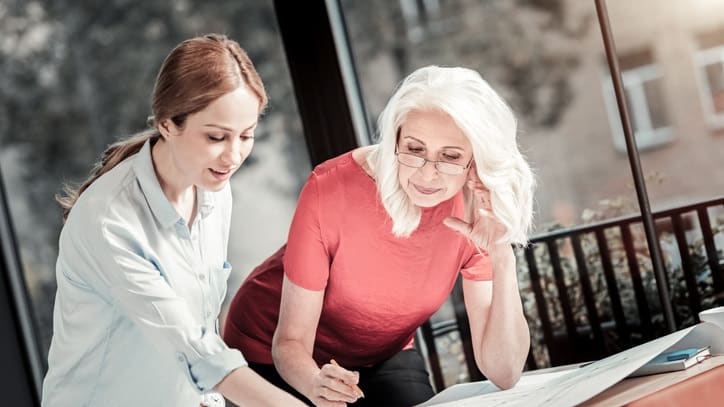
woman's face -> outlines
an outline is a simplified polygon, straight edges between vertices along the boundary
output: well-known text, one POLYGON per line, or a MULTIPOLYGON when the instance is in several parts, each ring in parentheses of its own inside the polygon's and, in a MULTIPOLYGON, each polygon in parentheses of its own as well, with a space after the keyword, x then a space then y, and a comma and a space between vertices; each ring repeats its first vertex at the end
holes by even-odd
POLYGON ((251 152, 254 141, 254 134, 259 114, 259 100, 245 85, 220 97, 211 103, 204 109, 188 116, 183 127, 179 130, 169 119, 163 124, 168 131, 165 138, 170 149, 175 173, 183 184, 196 186, 202 189, 213 191, 220 191, 251 152))
POLYGON ((398 153, 421 157, 427 160, 421 168, 414 168, 399 162, 400 157, 409 163, 409 156, 398 156, 399 170, 398 175, 401 186, 416 206, 423 207, 431 207, 449 199, 461 190, 466 181, 473 154, 470 142, 463 132, 456 124, 450 116, 443 112, 434 110, 410 111, 401 127, 397 147, 398 153), (458 175, 450 175, 456 169, 462 169, 458 175), (442 163, 456 164, 462 168, 447 165, 442 163), (440 161, 437 167, 433 161, 440 161))

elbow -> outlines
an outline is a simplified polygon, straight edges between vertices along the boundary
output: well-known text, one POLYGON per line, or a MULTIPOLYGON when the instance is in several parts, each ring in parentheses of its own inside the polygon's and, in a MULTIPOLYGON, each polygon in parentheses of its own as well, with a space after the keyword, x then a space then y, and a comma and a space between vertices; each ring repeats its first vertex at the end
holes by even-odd
POLYGON ((283 359, 282 355, 284 352, 284 348, 285 342, 283 338, 279 334, 277 329, 272 337, 271 352, 272 359, 275 366, 277 365, 279 360, 283 359))
POLYGON ((272 339, 271 354, 274 365, 278 365, 279 360, 283 359, 282 353, 283 355, 285 347, 285 342, 283 339, 279 338, 277 334, 275 334, 272 339))
POLYGON ((301 350, 306 349, 300 340, 279 335, 278 332, 272 337, 271 354, 273 363, 277 369, 284 366, 291 356, 296 355, 301 350))
POLYGON ((505 372, 501 372, 494 377, 489 377, 489 380, 499 388, 502 390, 512 389, 519 380, 521 376, 521 371, 512 369, 505 372))
POLYGON ((480 369, 490 382, 502 390, 506 390, 515 386, 521 377, 522 371, 522 366, 518 363, 506 363, 503 361, 497 360, 499 361, 489 361, 493 363, 477 363, 480 369))
POLYGON ((517 384, 522 374, 527 356, 527 352, 520 351, 513 354, 508 353, 507 357, 501 357, 502 355, 498 354, 492 357, 484 358, 481 360, 476 360, 478 366, 483 374, 494 384, 503 391, 511 388, 517 384))

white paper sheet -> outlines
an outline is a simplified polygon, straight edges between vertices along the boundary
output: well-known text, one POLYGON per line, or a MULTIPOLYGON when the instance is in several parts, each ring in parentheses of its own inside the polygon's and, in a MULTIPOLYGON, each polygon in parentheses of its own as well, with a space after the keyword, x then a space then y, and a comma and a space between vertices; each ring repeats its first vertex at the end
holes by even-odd
POLYGON ((712 354, 724 354, 724 330, 711 323, 705 322, 654 340, 600 360, 580 368, 561 372, 523 376, 518 384, 510 390, 500 391, 491 383, 486 381, 453 386, 443 391, 419 407, 437 406, 441 407, 461 406, 512 407, 548 406, 555 407, 575 406, 591 398, 617 383, 661 353, 675 349, 710 346, 712 354))

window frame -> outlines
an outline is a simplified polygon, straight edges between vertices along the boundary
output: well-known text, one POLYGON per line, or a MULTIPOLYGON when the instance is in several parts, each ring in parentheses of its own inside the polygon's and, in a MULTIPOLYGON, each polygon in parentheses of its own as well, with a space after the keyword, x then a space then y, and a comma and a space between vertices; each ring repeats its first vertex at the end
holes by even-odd
MULTIPOLYGON (((623 83, 628 98, 627 103, 633 125, 638 124, 634 130, 637 147, 643 152, 672 142, 675 138, 673 128, 670 124, 662 127, 654 128, 652 123, 651 110, 644 89, 644 83, 654 81, 661 81, 664 77, 656 62, 621 71, 623 83)), ((623 130, 619 115, 611 77, 607 75, 603 81, 603 90, 609 123, 612 131, 613 143, 617 151, 625 153, 626 148, 623 130)))
POLYGON ((724 77, 724 44, 721 45, 697 50, 694 55, 695 68, 700 97, 708 125, 715 130, 724 129, 724 111, 718 113, 715 109, 711 85, 706 74, 706 68, 711 65, 721 64, 722 68, 722 73, 724 77))

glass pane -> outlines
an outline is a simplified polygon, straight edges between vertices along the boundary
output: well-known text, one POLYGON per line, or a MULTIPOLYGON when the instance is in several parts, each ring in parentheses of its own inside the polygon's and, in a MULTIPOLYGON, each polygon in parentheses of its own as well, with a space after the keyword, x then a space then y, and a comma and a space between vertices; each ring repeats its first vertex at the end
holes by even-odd
MULTIPOLYGON (((439 2, 440 10, 431 18, 448 28, 444 30, 422 28, 424 40, 412 42, 406 34, 401 2, 342 0, 342 5, 370 122, 374 122, 398 81, 418 67, 430 64, 467 66, 478 70, 510 103, 520 119, 520 144, 537 172, 541 185, 538 191, 537 231, 544 231, 552 225, 573 225, 582 222, 583 209, 599 208, 600 199, 622 196, 634 198, 627 181, 631 177, 625 159, 615 151, 604 105, 602 79, 605 73, 599 63, 603 55, 593 4, 529 3, 513 6, 502 0, 483 2, 439 2)), ((411 2, 413 6, 423 13, 422 2, 411 2)))
POLYGON ((310 168, 271 0, 204 2, 176 1, 170 8, 168 2, 152 1, 109 2, 98 0, 83 3, 21 2, 3 2, 0 6, 0 159, 10 200, 10 209, 19 239, 21 254, 44 350, 49 346, 55 282, 54 269, 62 214, 53 199, 63 182, 77 183, 83 180, 105 146, 118 138, 143 129, 150 110, 149 102, 155 76, 165 55, 181 40, 206 32, 221 32, 240 42, 250 55, 265 82, 270 98, 269 108, 261 120, 253 153, 231 182, 235 197, 229 259, 235 270, 229 282, 227 301, 232 297, 246 274, 284 242, 299 190, 310 168))
MULTIPOLYGON (((724 169, 720 164, 724 159, 724 140, 718 133, 718 124, 709 116, 707 99, 714 96, 722 87, 721 65, 712 60, 712 55, 702 51, 721 43, 724 21, 724 3, 701 0, 686 2, 678 0, 629 2, 625 0, 607 0, 617 52, 624 53, 646 46, 652 50, 651 56, 660 76, 644 84, 647 103, 656 137, 667 137, 661 127, 668 127, 675 143, 660 144, 657 148, 640 152, 640 156, 650 202, 654 211, 677 209, 689 204, 698 205, 721 196, 724 185, 724 169), (702 80, 710 85, 711 91, 702 86, 702 80), (691 102, 704 99, 704 104, 691 102)), ((657 229, 673 307, 680 327, 693 324, 684 275, 690 272, 699 283, 700 304, 704 309, 712 304, 711 272, 703 249, 701 224, 693 212, 680 210, 681 224, 687 247, 679 248, 672 221, 669 217, 659 218, 657 229), (691 256, 688 263, 680 253, 680 249, 691 256)), ((656 283, 652 274, 649 251, 643 251, 645 262, 641 263, 641 274, 647 289, 653 320, 661 320, 661 306, 655 293, 656 283)), ((722 238, 718 228, 722 225, 724 209, 720 204, 708 209, 714 240, 722 238)))
POLYGON ((641 118, 642 114, 637 114, 642 110, 637 108, 638 106, 636 102, 637 98, 633 97, 633 92, 640 92, 640 85, 636 84, 635 86, 628 86, 625 88, 626 102, 628 109, 630 113, 629 117, 634 133, 639 132, 642 130, 641 118))
MULTIPOLYGON (((440 2, 436 13, 426 13, 425 1, 341 0, 368 118, 372 125, 399 81, 415 69, 425 65, 464 66, 477 70, 511 105, 519 120, 519 144, 535 169, 538 179, 535 235, 540 236, 553 229, 638 214, 638 206, 627 156, 614 147, 615 120, 609 121, 606 108, 608 69, 593 2, 510 2, 505 0, 440 2), (412 20, 409 15, 427 16, 427 20, 412 20)), ((667 130, 650 132, 650 137, 676 137, 679 142, 664 144, 641 152, 649 194, 656 209, 718 196, 724 188, 724 138, 712 136, 702 112, 690 102, 698 90, 693 61, 692 39, 706 27, 724 27, 724 3, 701 0, 645 0, 641 1, 607 0, 607 5, 620 60, 626 70, 653 64, 661 78, 651 80, 652 71, 643 69, 638 89, 643 116, 632 117, 634 126, 667 130)), ((623 313, 630 322, 632 342, 639 342, 651 332, 641 332, 640 321, 628 317, 638 314, 627 261, 640 261, 640 274, 646 277, 645 295, 656 299, 656 286, 649 277, 653 275, 643 233, 632 233, 631 250, 625 247, 620 234, 612 234, 606 230, 611 262, 624 307, 623 313)), ((596 294, 596 306, 607 338, 616 334, 610 309, 612 305, 602 282, 603 266, 594 235, 580 236, 583 254, 596 294)), ((556 342, 563 327, 553 277, 549 275, 553 261, 539 245, 534 253, 553 327, 556 342)), ((578 266, 572 249, 562 247, 558 266, 572 293, 579 293, 578 266)), ((542 343, 536 323, 531 321, 535 359, 546 362, 536 347, 542 343)), ((519 267, 523 299, 530 296, 527 267, 519 267)), ((576 329, 590 333, 587 318, 578 318, 576 329)), ((585 308, 580 294, 571 300, 574 311, 585 308)), ((651 305, 651 313, 661 327, 660 306, 651 305)), ((627 89, 628 104, 634 104, 633 89, 627 89)))
POLYGON ((662 79, 659 78, 646 81, 642 84, 646 102, 648 109, 652 129, 658 129, 669 125, 666 108, 666 99, 661 89, 662 83, 662 79))
POLYGON ((706 66, 705 69, 707 82, 710 90, 713 103, 714 111, 717 113, 724 113, 724 63, 711 64, 706 66))
MULTIPOLYGON (((519 144, 536 171, 538 180, 535 234, 541 235, 553 229, 597 221, 636 212, 636 203, 627 158, 614 147, 613 133, 606 109, 607 69, 601 62, 605 58, 593 2, 513 2, 498 0, 479 2, 439 2, 440 10, 428 20, 428 25, 419 24, 419 38, 412 39, 406 34, 404 11, 399 2, 342 0, 342 6, 370 123, 374 121, 400 80, 415 69, 424 65, 465 66, 477 70, 511 105, 519 120, 519 144), (434 20, 443 29, 429 27, 434 20)), ((551 262, 546 250, 536 250, 535 255, 554 335, 565 334, 551 262)), ((560 254, 563 272, 572 293, 580 293, 573 250, 562 250, 560 254)), ((526 308, 534 340, 534 357, 541 367, 549 363, 542 341, 541 326, 533 320, 536 313, 526 308)), ((518 273, 523 298, 532 298, 528 269, 522 263, 518 273)), ((574 309, 584 309, 582 295, 574 295, 574 309)), ((409 1, 421 12, 423 2, 409 1)), ((582 326, 589 323, 584 317, 578 321, 582 326)), ((452 376, 446 379, 453 383, 460 378, 452 376)), ((597 306, 604 310, 607 305, 603 302, 597 306)))
MULTIPOLYGON (((701 33, 720 33, 724 27, 724 3, 701 0, 686 2, 677 0, 629 2, 625 0, 608 0, 607 3, 618 53, 622 54, 639 48, 644 44, 654 50, 652 58, 662 76, 654 82, 645 84, 647 99, 655 129, 662 124, 671 126, 676 132, 677 142, 641 154, 643 168, 648 177, 653 177, 648 184, 648 191, 655 208, 666 208, 686 203, 693 203, 719 195, 724 186, 724 170, 720 164, 724 158, 724 140, 712 133, 703 108, 691 103, 693 97, 701 92, 698 84, 696 61, 698 47, 693 40, 697 39, 710 47, 715 38, 722 38, 721 35, 705 35, 701 33), (655 7, 657 14, 650 13, 655 7)), ((707 65, 704 70, 713 95, 724 88, 722 67, 719 63, 707 65)))

